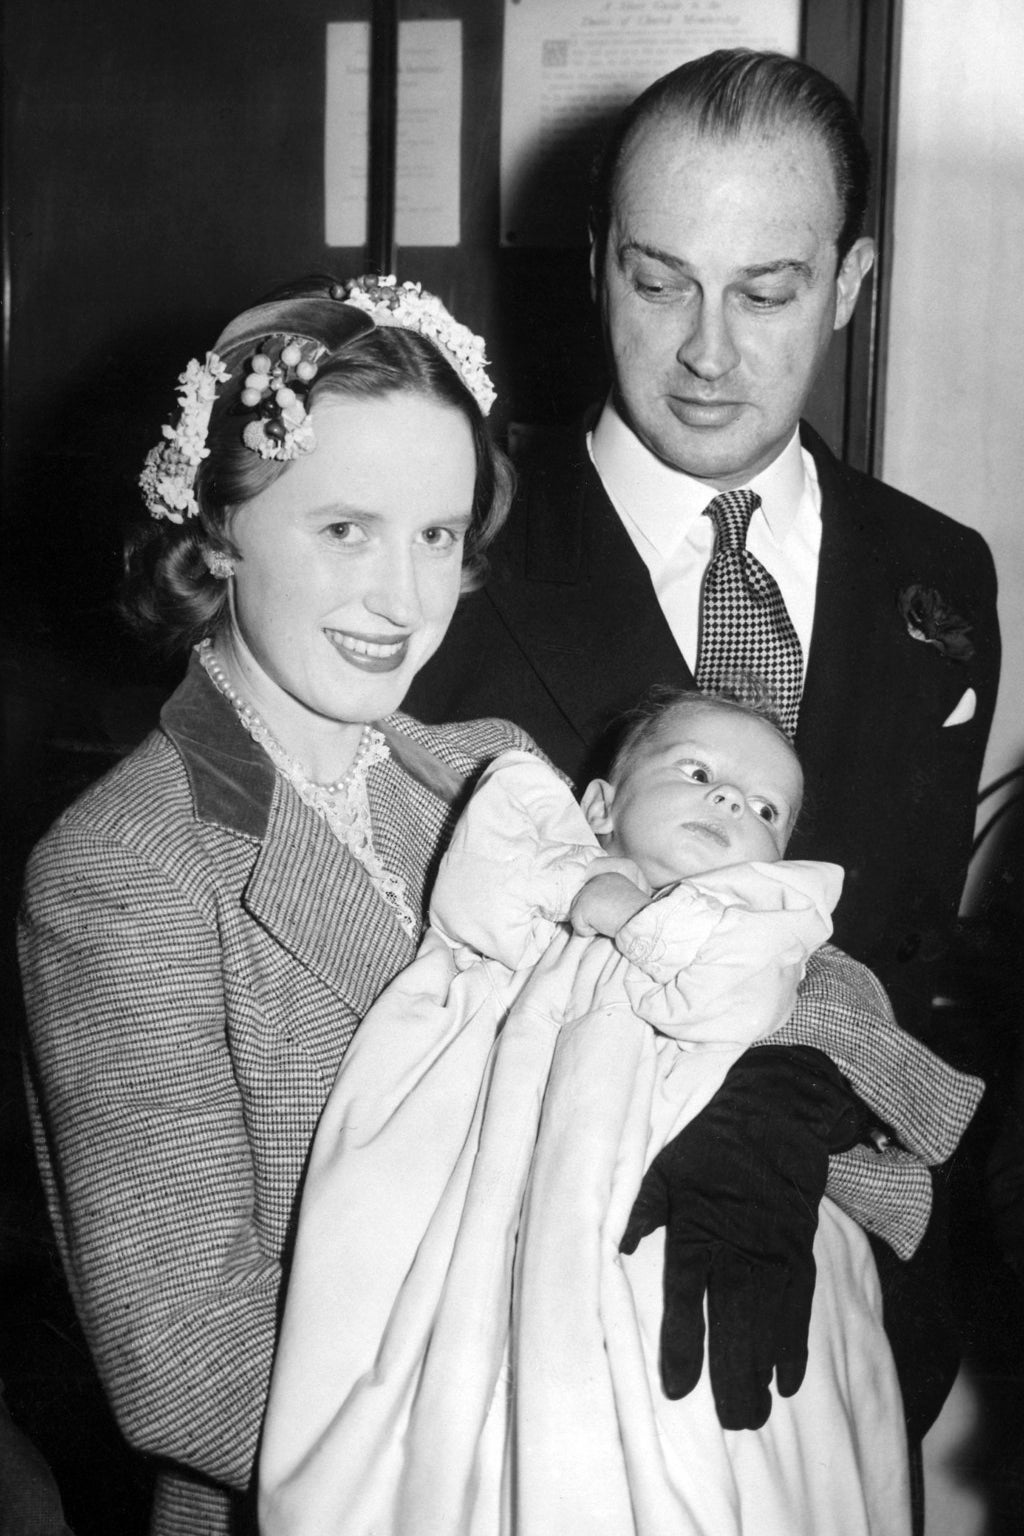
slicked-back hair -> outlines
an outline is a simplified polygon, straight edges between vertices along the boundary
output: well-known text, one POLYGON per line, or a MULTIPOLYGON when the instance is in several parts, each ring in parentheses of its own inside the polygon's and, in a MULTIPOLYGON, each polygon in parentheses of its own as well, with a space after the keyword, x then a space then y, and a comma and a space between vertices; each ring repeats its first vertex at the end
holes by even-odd
POLYGON ((729 139, 753 133, 800 129, 822 142, 832 166, 840 214, 837 236, 837 270, 863 229, 870 182, 870 156, 852 104, 834 82, 805 62, 779 53, 736 49, 715 51, 684 64, 652 83, 618 118, 594 167, 590 220, 596 256, 595 272, 602 273, 618 177, 636 131, 650 122, 674 122, 699 136, 729 139))

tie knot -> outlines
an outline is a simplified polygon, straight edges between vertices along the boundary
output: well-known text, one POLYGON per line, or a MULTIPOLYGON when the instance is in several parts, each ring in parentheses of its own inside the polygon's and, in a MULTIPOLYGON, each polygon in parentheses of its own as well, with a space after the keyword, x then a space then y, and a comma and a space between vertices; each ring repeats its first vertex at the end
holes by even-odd
POLYGON ((742 550, 745 546, 747 531, 754 512, 760 504, 760 496, 748 489, 739 489, 722 493, 715 497, 704 510, 704 515, 710 517, 715 525, 717 534, 716 550, 742 550))

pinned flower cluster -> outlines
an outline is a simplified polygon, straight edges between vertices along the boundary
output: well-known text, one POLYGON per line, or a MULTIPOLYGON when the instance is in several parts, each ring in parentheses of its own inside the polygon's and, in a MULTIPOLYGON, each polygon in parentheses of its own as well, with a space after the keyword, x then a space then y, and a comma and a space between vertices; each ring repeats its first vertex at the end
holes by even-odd
POLYGON ((484 340, 455 319, 436 296, 424 291, 421 284, 407 281, 399 285, 396 277, 365 275, 335 288, 333 295, 370 314, 378 326, 393 326, 408 329, 423 335, 435 344, 461 376, 478 403, 483 414, 488 414, 497 396, 488 374, 484 340))
POLYGON ((230 374, 216 353, 207 353, 203 364, 193 358, 178 379, 181 390, 177 397, 181 415, 176 426, 164 425, 162 429, 164 441, 148 452, 139 481, 148 510, 152 516, 181 524, 185 518, 199 515, 194 488, 199 465, 209 452, 206 442, 210 417, 218 385, 229 380, 230 374))
POLYGON ((897 599, 898 608, 911 638, 932 646, 941 654, 952 661, 967 662, 974 656, 974 646, 971 640, 972 625, 952 608, 936 589, 915 583, 903 589, 897 599))
MULTIPOLYGON (((241 395, 241 404, 259 414, 243 428, 244 444, 265 459, 290 460, 315 449, 316 442, 306 403, 309 388, 317 373, 317 363, 303 352, 302 339, 295 337, 285 337, 276 362, 267 350, 261 350, 252 357, 241 395)), ((315 353, 322 353, 323 348, 314 343, 306 342, 315 353)))

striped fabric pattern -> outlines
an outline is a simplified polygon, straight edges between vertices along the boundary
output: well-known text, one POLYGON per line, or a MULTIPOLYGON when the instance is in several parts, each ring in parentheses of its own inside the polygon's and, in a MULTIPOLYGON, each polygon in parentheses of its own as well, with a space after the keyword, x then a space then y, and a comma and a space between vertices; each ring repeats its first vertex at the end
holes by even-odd
MULTIPOLYGON (((170 1464, 160 1475, 151 1529, 160 1536, 227 1533, 250 1476, 271 1364, 282 1259, 305 1155, 339 1062, 369 1001, 413 953, 413 945, 349 854, 283 781, 274 781, 265 838, 240 829, 252 815, 201 819, 193 799, 202 775, 160 731, 67 811, 34 852, 27 875, 20 939, 29 1028, 28 1063, 34 1130, 49 1206, 73 1295, 106 1389, 129 1441, 170 1464)), ((425 870, 457 813, 389 761, 373 771, 370 792, 385 858, 421 900, 425 870)), ((398 716, 392 722, 465 776, 505 748, 532 746, 519 729, 498 720, 431 728, 398 716)), ((221 706, 190 676, 182 686, 200 721, 221 706)), ((241 763, 251 746, 241 732, 232 745, 241 763)))
POLYGON ((952 1156, 985 1091, 982 1079, 954 1070, 915 1038, 897 1028, 886 992, 872 972, 833 946, 827 944, 810 957, 793 1015, 769 1043, 811 1045, 828 1055, 882 1124, 896 1131, 900 1144, 881 1151, 861 1145, 831 1158, 827 1194, 861 1225, 885 1239, 902 1260, 912 1256, 923 1236, 931 1213, 932 1181, 928 1169, 952 1156))

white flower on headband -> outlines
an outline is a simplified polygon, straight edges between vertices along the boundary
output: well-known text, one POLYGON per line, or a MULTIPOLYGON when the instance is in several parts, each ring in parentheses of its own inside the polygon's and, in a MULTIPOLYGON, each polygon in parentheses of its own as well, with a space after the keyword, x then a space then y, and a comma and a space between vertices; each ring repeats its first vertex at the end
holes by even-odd
POLYGON ((148 510, 153 517, 166 519, 179 524, 199 511, 194 489, 199 464, 209 453, 206 443, 210 417, 218 385, 230 379, 230 373, 215 353, 207 353, 204 364, 193 358, 179 377, 181 388, 178 398, 180 416, 176 426, 165 425, 162 429, 164 441, 148 453, 139 481, 148 510))
POLYGON ((378 326, 391 326, 408 329, 425 336, 437 346, 460 375, 478 403, 483 414, 487 416, 497 396, 488 375, 484 341, 455 319, 436 296, 424 291, 420 283, 406 282, 399 285, 395 276, 386 276, 363 276, 343 285, 343 301, 370 314, 378 326))

